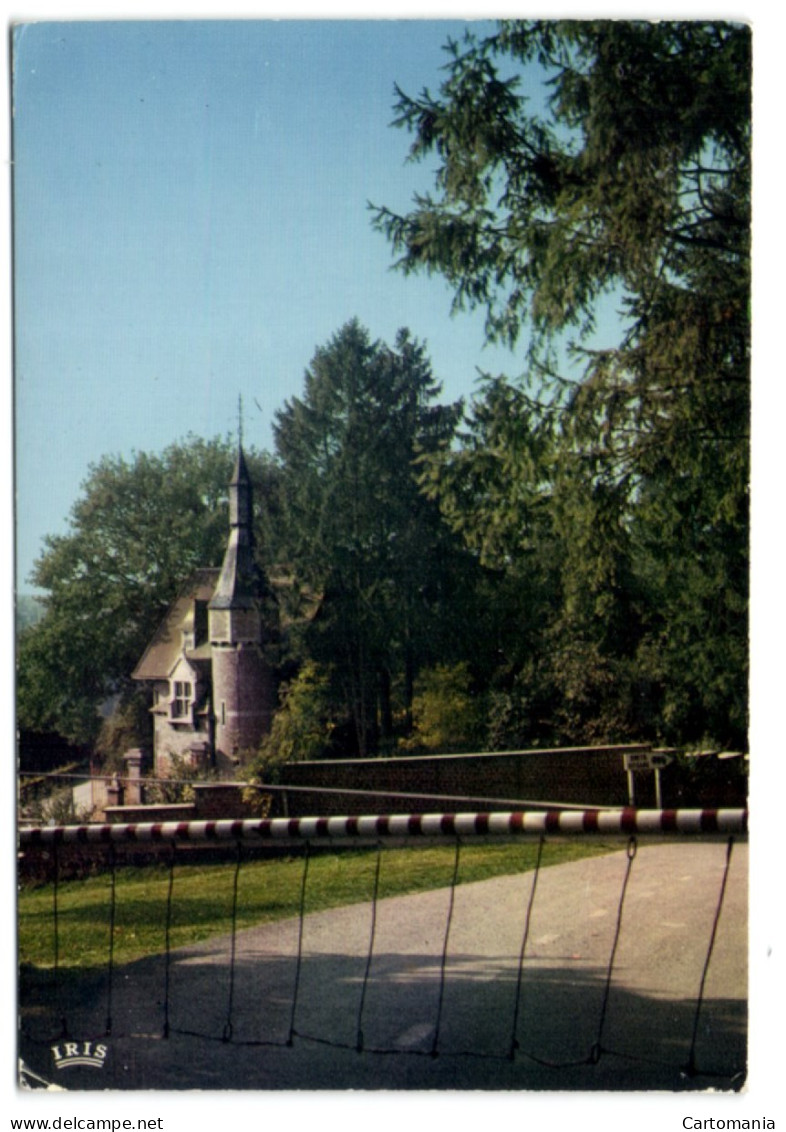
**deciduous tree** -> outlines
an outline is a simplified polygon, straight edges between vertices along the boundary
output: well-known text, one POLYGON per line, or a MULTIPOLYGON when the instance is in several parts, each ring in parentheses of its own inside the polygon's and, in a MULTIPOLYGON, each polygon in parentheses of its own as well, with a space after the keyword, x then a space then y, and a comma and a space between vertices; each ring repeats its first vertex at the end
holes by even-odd
MULTIPOLYGON (((94 741, 102 721, 98 711, 104 702, 131 689, 130 674, 179 587, 197 567, 220 565, 228 531, 227 492, 235 455, 233 441, 189 439, 158 454, 138 453, 131 457, 107 456, 91 467, 80 496, 72 510, 68 533, 47 538, 30 580, 43 591, 44 617, 20 635, 18 657, 18 710, 20 727, 36 730, 56 730, 73 742, 94 741)), ((256 496, 261 525, 268 523, 263 516, 273 500, 274 469, 269 459, 247 452, 250 469, 258 484, 256 496)), ((260 548, 270 547, 263 533, 259 540, 260 548)))

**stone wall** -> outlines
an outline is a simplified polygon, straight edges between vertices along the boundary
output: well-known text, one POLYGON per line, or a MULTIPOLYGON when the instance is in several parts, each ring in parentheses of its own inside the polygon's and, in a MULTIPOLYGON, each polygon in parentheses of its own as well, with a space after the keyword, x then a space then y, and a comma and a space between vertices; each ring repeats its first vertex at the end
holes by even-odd
POLYGON ((244 753, 257 750, 260 740, 270 729, 275 700, 271 672, 258 645, 242 642, 236 645, 224 644, 214 646, 212 661, 213 701, 216 720, 216 765, 222 775, 231 774, 242 759, 244 753))

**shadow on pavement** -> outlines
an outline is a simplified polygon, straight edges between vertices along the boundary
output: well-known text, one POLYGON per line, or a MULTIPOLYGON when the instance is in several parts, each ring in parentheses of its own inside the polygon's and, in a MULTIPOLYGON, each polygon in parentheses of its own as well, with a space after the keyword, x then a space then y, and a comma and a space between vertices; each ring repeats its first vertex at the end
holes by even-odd
POLYGON ((606 970, 570 956, 525 960, 517 1017, 517 961, 509 956, 450 955, 441 994, 440 964, 434 953, 374 954, 364 992, 365 955, 307 955, 298 974, 294 952, 274 955, 254 951, 253 939, 238 954, 232 975, 223 944, 180 950, 167 962, 160 956, 116 968, 110 992, 105 971, 62 978, 55 988, 51 974, 28 969, 20 979, 20 1056, 34 1072, 66 1089, 308 1089, 409 1089, 658 1090, 741 1089, 746 1069, 746 1006, 740 999, 711 997, 702 1004, 695 1042, 695 1073, 686 1072, 694 1032, 696 1002, 626 988, 616 972, 606 1000, 606 970), (102 1067, 55 1068, 53 1046, 62 1055, 68 1042, 80 1047, 86 1041, 106 1047, 102 1067))

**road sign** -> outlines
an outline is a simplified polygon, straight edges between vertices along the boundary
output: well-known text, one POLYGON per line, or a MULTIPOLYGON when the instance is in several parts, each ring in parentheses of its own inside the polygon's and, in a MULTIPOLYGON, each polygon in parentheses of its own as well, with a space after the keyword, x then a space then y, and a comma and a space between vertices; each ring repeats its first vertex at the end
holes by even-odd
POLYGON ((672 762, 672 756, 662 752, 645 751, 628 753, 624 755, 624 766, 627 771, 652 770, 660 769, 668 765, 672 762))
POLYGON ((631 752, 624 755, 624 768, 627 773, 628 795, 629 805, 633 806, 635 802, 634 779, 633 771, 653 771, 655 778, 655 799, 657 808, 661 808, 662 803, 660 770, 673 761, 673 757, 664 751, 650 751, 631 752))

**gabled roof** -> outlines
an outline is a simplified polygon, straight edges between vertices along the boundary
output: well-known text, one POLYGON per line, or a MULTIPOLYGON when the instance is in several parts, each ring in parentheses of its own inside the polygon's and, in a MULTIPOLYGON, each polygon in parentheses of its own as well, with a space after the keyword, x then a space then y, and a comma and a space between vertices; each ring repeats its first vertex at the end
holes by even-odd
MULTIPOLYGON (((195 600, 208 603, 214 595, 220 572, 217 568, 198 569, 185 585, 165 616, 132 674, 133 679, 146 681, 167 680, 178 658, 183 652, 183 629, 187 620, 192 613, 195 600)), ((187 659, 197 662, 210 660, 210 649, 209 640, 197 641, 197 648, 186 650, 187 659)))

